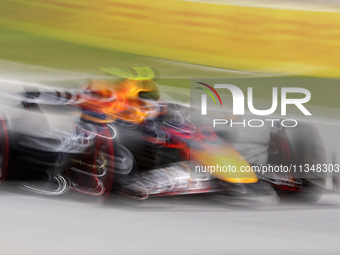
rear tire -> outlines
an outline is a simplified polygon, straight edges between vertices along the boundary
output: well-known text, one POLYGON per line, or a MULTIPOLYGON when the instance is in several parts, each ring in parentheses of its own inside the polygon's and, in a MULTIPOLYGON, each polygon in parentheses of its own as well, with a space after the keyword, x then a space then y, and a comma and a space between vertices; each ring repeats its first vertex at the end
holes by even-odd
POLYGON ((0 184, 2 184, 6 178, 8 169, 9 157, 9 143, 8 130, 6 121, 1 119, 0 122, 0 184))
POLYGON ((104 190, 103 196, 105 197, 109 196, 112 188, 114 175, 114 145, 112 139, 107 139, 110 137, 112 136, 108 128, 106 128, 99 134, 102 136, 97 136, 95 146, 95 150, 93 158, 93 164, 97 166, 94 169, 94 173, 100 176, 106 171, 105 175, 101 177, 95 177, 95 180, 103 184, 104 190), (105 139, 104 137, 109 137, 105 139))

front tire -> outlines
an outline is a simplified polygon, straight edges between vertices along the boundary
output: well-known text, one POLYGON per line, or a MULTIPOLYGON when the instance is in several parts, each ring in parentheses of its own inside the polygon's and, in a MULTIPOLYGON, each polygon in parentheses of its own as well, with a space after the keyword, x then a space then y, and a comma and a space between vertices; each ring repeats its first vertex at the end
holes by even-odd
POLYGON ((312 125, 308 125, 300 122, 296 127, 281 127, 275 135, 272 141, 274 145, 276 153, 269 156, 269 163, 286 166, 287 166, 296 171, 291 170, 290 174, 292 178, 298 185, 293 189, 277 189, 278 196, 284 201, 292 199, 309 203, 315 203, 322 197, 322 189, 325 185, 326 173, 321 172, 309 171, 305 169, 318 165, 326 163, 326 154, 321 136, 316 128, 312 125))

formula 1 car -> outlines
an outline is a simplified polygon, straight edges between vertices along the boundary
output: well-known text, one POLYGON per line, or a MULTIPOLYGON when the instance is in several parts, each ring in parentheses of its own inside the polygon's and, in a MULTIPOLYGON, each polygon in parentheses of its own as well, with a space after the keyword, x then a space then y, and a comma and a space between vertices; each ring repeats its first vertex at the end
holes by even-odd
MULTIPOLYGON (((4 115, 0 122, 1 180, 16 179, 23 181, 22 187, 28 190, 47 195, 62 195, 70 189, 94 196, 107 196, 114 191, 140 199, 144 199, 151 196, 172 195, 217 192, 221 193, 244 194, 248 192, 267 192, 271 186, 278 191, 287 191, 299 195, 311 187, 319 185, 303 176, 290 173, 265 175, 254 171, 194 172, 195 166, 218 165, 222 166, 231 165, 239 168, 252 165, 228 141, 208 127, 191 122, 188 116, 188 107, 160 100, 160 89, 151 79, 127 79, 117 84, 101 81, 91 82, 84 90, 37 89, 19 94, 6 94, 7 98, 18 101, 24 110, 44 115, 40 108, 56 109, 71 116, 79 116, 78 120, 67 129, 47 130, 43 128, 28 128, 18 131, 17 127, 30 126, 36 119, 22 121, 4 115), (32 181, 40 181, 38 186, 32 181)), ((268 164, 284 165, 302 164, 317 157, 309 151, 316 143, 309 137, 317 137, 309 127, 302 137, 300 131, 293 132, 278 126, 272 131, 268 149, 268 164)), ((322 177, 316 179, 323 181, 322 177)))

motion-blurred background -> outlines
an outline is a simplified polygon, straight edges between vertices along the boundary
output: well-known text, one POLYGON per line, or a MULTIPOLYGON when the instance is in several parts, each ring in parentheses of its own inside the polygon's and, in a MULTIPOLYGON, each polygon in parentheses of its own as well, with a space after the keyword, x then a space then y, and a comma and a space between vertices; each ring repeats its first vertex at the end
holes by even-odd
MULTIPOLYGON (((153 0, 126 0, 122 1, 114 0, 83 1, 71 0, 34 0, 30 1, 16 0, 0 0, 0 56, 3 73, 8 74, 8 69, 11 64, 23 73, 31 65, 36 66, 34 71, 47 74, 42 79, 48 80, 48 70, 36 67, 43 67, 96 74, 102 74, 97 67, 110 66, 121 68, 137 66, 148 66, 158 71, 158 83, 169 86, 189 88, 189 77, 243 77, 276 76, 278 83, 288 84, 290 76, 321 77, 329 79, 305 79, 297 84, 289 84, 289 86, 307 86, 313 90, 311 104, 326 107, 339 108, 337 97, 340 88, 335 81, 329 78, 338 78, 340 71, 339 51, 340 41, 340 4, 336 1, 259 1, 203 0, 190 1, 172 0, 157 1, 153 0), (20 62, 28 65, 16 65, 3 61, 20 62)), ((257 97, 271 97, 262 80, 257 97)))

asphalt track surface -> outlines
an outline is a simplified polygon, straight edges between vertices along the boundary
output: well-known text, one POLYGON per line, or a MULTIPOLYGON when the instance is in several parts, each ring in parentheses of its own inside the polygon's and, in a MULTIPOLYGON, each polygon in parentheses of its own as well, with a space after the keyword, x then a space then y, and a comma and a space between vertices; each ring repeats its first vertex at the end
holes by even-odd
POLYGON ((67 196, 50 198, 19 193, 13 190, 4 188, 0 194, 0 240, 1 254, 23 254, 27 255, 66 254, 205 254, 339 254, 340 198, 339 194, 326 194, 316 205, 306 205, 299 203, 290 203, 280 204, 276 197, 242 199, 238 198, 190 196, 156 198, 140 202, 113 197, 102 203, 97 203, 93 200, 73 194, 67 196))
MULTIPOLYGON (((72 192, 60 197, 45 197, 22 192, 14 185, 0 186, 0 254, 44 255, 49 254, 162 254, 340 254, 340 195, 335 192, 326 192, 317 204, 311 205, 290 200, 282 204, 275 194, 265 197, 249 197, 201 196, 192 195, 188 196, 153 198, 141 202, 114 195, 104 202, 99 201, 95 198, 72 192)), ((326 143, 340 154, 336 121, 330 123, 321 121, 317 125, 326 143)), ((18 75, 14 72, 12 76, 2 77, 1 87, 12 91, 18 89, 18 75), (12 80, 10 87, 7 83, 12 80)), ((67 79, 86 79, 83 74, 68 73, 67 79)), ((21 77, 23 81, 35 82, 33 74, 29 80, 21 77)), ((329 189, 334 188, 329 183, 329 189)), ((55 77, 59 77, 55 72, 55 77)))

